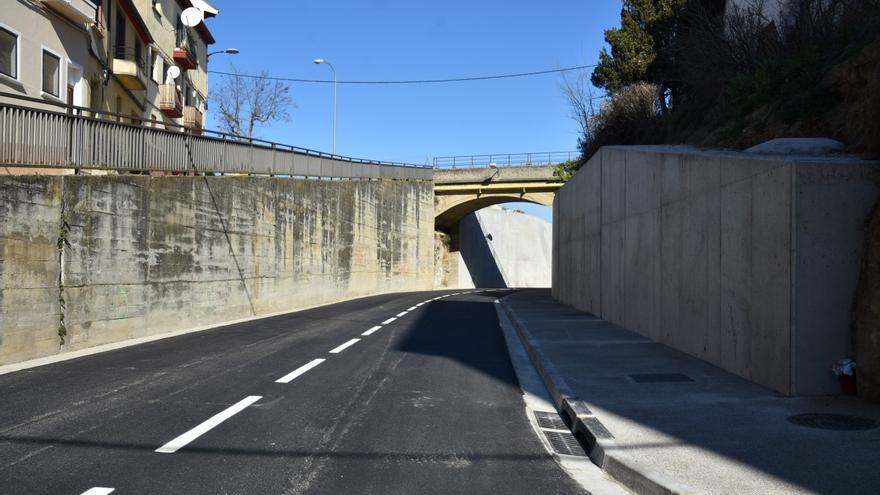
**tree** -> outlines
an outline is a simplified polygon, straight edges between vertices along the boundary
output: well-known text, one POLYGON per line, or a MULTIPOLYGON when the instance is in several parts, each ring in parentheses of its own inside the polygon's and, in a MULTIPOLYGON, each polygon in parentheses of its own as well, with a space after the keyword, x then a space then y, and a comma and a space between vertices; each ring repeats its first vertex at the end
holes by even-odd
POLYGON ((643 81, 659 84, 664 90, 668 88, 668 81, 663 80, 664 65, 668 65, 661 55, 668 53, 665 49, 674 39, 677 20, 688 0, 624 0, 621 15, 621 27, 605 30, 605 39, 610 48, 610 52, 604 48, 600 52, 598 65, 594 70, 591 79, 594 85, 613 93, 626 86, 643 81))
POLYGON ((228 133, 252 138, 256 126, 277 122, 286 122, 290 120, 289 109, 295 108, 288 85, 280 81, 268 79, 268 75, 264 70, 254 76, 241 73, 233 64, 230 75, 224 75, 223 80, 214 98, 219 109, 219 117, 221 128, 228 133))

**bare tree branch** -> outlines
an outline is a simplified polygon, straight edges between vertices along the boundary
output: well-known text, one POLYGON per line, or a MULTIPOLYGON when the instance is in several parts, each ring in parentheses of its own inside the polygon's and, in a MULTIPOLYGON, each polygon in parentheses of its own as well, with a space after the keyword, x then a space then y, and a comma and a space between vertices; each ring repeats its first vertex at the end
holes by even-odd
POLYGON ((297 108, 290 94, 289 86, 283 82, 266 79, 267 73, 263 70, 255 77, 247 77, 233 65, 229 75, 224 76, 215 98, 219 113, 220 124, 224 131, 253 139, 256 127, 270 124, 274 122, 285 122, 290 121, 289 109, 297 108))

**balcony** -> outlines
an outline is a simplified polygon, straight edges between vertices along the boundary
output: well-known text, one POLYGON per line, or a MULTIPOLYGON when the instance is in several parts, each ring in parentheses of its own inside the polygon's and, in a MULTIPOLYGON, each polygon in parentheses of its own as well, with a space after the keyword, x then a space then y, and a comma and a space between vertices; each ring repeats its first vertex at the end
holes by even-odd
POLYGON ((190 70, 198 68, 198 60, 191 41, 192 37, 190 31, 186 28, 180 28, 177 30, 176 43, 173 52, 173 58, 176 64, 181 68, 185 70, 190 70))
POLYGON ((111 68, 112 73, 116 76, 124 87, 130 90, 138 91, 145 90, 148 79, 146 72, 146 67, 142 54, 133 53, 129 54, 127 50, 122 47, 117 47, 114 52, 114 57, 112 61, 111 68))
POLYGON ((60 14, 72 22, 80 24, 93 22, 96 17, 96 4, 89 0, 43 0, 43 4, 60 14))
POLYGON ((190 106, 185 106, 184 108, 183 121, 184 119, 183 125, 191 132, 195 134, 201 134, 203 122, 203 114, 198 108, 190 106))
POLYGON ((159 109, 165 115, 170 118, 180 118, 183 114, 183 104, 181 95, 174 84, 164 84, 159 86, 159 109))

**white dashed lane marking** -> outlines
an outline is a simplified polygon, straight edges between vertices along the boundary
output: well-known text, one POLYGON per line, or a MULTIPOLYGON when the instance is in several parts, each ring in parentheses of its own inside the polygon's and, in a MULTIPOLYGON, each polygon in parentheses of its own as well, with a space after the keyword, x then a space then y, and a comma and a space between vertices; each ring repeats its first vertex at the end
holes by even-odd
POLYGON ((361 334, 361 335, 366 336, 368 336, 377 331, 380 329, 381 329, 381 325, 376 325, 378 326, 374 326, 361 334))
POLYGON ((331 350, 331 351, 328 352, 332 354, 337 354, 349 347, 360 341, 360 339, 354 338, 331 350))
POLYGON ((81 494, 84 495, 107 495, 114 492, 115 488, 98 487, 94 487, 81 494))
POLYGON ((276 381, 276 383, 283 383, 285 384, 290 382, 294 379, 298 377, 317 366, 325 361, 325 359, 315 359, 310 362, 300 367, 276 381))
POLYGON ((174 453, 199 437, 254 403, 262 399, 262 396, 249 396, 214 416, 192 429, 181 435, 159 448, 154 452, 163 453, 174 453))
POLYGON ((414 305, 416 306, 412 306, 406 310, 410 312, 415 310, 416 308, 417 310, 418 305, 414 305))
POLYGON ((383 325, 387 325, 397 320, 397 318, 396 317, 392 317, 386 320, 381 323, 383 325))
POLYGON ((399 313, 396 315, 394 315, 398 318, 405 316, 407 313, 408 315, 408 311, 404 311, 400 313, 399 313))

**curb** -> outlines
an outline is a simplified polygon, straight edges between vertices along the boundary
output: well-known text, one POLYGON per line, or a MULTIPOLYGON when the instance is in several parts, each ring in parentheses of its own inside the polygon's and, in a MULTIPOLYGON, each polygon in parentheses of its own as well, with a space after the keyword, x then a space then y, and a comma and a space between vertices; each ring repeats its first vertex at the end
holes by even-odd
POLYGON ((541 377, 557 408, 570 427, 572 432, 585 446, 590 459, 603 470, 635 493, 651 495, 676 495, 694 493, 691 489, 667 478, 648 467, 644 466, 619 448, 612 434, 590 410, 588 403, 576 397, 572 392, 563 375, 557 371, 555 367, 535 342, 528 329, 504 300, 506 296, 499 299, 499 305, 510 321, 529 357, 541 377))

